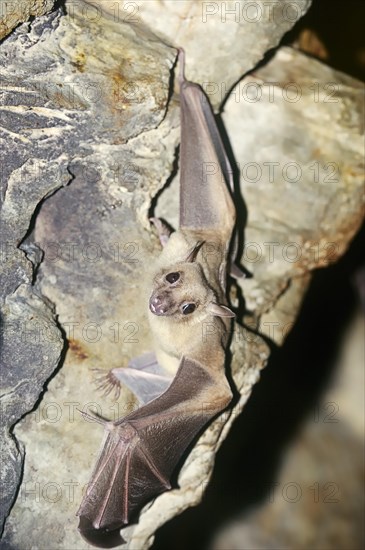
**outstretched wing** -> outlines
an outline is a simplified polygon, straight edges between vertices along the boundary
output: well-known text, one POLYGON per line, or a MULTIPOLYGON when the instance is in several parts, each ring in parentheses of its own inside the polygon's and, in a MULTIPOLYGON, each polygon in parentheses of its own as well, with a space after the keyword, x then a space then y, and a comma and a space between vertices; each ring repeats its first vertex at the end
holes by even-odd
POLYGON ((214 390, 217 384, 204 367, 195 360, 183 357, 177 375, 168 390, 159 397, 121 420, 106 423, 107 437, 86 494, 77 513, 80 517, 80 530, 84 537, 91 542, 95 539, 93 530, 112 531, 126 525, 137 511, 152 498, 171 487, 169 480, 177 464, 191 442, 204 425, 227 405, 231 397, 214 402, 214 390))
POLYGON ((138 400, 140 405, 144 405, 158 397, 167 390, 173 379, 173 375, 161 367, 157 361, 155 353, 149 352, 130 360, 127 367, 114 368, 106 372, 102 369, 96 368, 93 369, 96 375, 94 381, 98 389, 102 390, 105 396, 114 391, 115 399, 119 397, 122 384, 131 390, 138 400))

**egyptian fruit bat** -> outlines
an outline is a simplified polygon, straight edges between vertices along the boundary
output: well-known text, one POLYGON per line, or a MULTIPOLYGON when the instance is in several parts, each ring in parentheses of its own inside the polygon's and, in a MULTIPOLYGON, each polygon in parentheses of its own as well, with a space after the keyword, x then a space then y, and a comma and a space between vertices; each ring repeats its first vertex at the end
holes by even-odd
POLYGON ((232 184, 232 171, 208 100, 199 85, 186 80, 184 74, 184 52, 180 50, 180 92, 181 114, 180 175, 180 228, 172 233, 160 219, 152 218, 164 248, 154 267, 150 282, 148 316, 155 343, 155 354, 147 354, 132 361, 127 368, 114 369, 102 381, 101 386, 109 389, 122 381, 128 385, 140 400, 142 407, 115 422, 96 419, 105 426, 106 438, 85 496, 78 511, 80 518, 80 532, 89 542, 104 547, 111 547, 122 542, 119 531, 144 504, 160 493, 170 488, 170 478, 185 451, 204 426, 230 403, 232 394, 225 375, 225 359, 233 313, 226 304, 226 280, 232 234, 235 223, 235 210, 231 196, 232 184))

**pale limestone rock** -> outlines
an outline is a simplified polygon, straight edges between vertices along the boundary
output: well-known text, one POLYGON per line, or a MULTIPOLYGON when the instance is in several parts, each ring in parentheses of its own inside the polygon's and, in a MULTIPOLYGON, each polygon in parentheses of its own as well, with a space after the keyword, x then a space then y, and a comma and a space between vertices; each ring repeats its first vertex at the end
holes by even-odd
POLYGON ((32 17, 37 17, 49 13, 52 9, 54 4, 54 0, 22 0, 20 1, 16 0, 12 1, 4 0, 0 0, 0 40, 7 36, 10 32, 20 24, 27 21, 32 17))
MULTIPOLYGON (((37 274, 36 288, 53 302, 69 346, 62 368, 51 381, 37 410, 16 427, 15 434, 28 448, 23 481, 16 504, 7 523, 5 542, 20 548, 47 547, 50 539, 60 548, 88 548, 77 533, 75 514, 96 457, 101 436, 99 426, 86 423, 76 413, 75 408, 94 404, 102 415, 111 418, 123 415, 135 405, 126 390, 117 404, 101 396, 92 383, 91 367, 109 368, 127 363, 128 359, 152 347, 145 315, 143 276, 159 249, 147 220, 150 201, 171 175, 178 136, 178 106, 175 96, 169 97, 169 80, 176 52, 149 31, 162 32, 151 25, 148 13, 140 24, 100 17, 93 20, 81 5, 74 8, 65 18, 58 13, 33 23, 30 32, 22 26, 4 43, 2 62, 6 70, 3 88, 6 115, 4 131, 15 155, 9 155, 5 173, 11 180, 30 157, 41 167, 53 160, 57 186, 70 184, 43 203, 26 244, 27 253, 37 262, 33 241, 37 241, 46 254, 37 274), (16 68, 21 72, 21 86, 14 76, 16 68)), ((299 242, 305 252, 298 262, 289 261, 281 254, 271 261, 270 250, 262 253, 259 262, 252 261, 246 248, 241 259, 255 277, 242 283, 243 292, 252 315, 248 322, 260 327, 261 320, 288 324, 295 318, 311 269, 328 263, 328 239, 339 245, 336 256, 342 253, 361 221, 359 201, 361 182, 359 165, 360 115, 358 105, 361 90, 357 82, 332 71, 327 75, 345 90, 336 106, 310 104, 308 90, 306 107, 280 98, 283 83, 294 80, 309 87, 320 79, 325 67, 291 50, 285 50, 255 74, 255 85, 277 79, 282 83, 274 87, 280 97, 271 103, 267 85, 259 102, 232 94, 227 104, 224 120, 238 164, 295 161, 307 169, 301 187, 276 174, 274 182, 264 180, 255 186, 250 173, 241 188, 248 212, 246 243, 280 242, 279 251, 289 242, 299 242), (341 178, 329 186, 313 185, 309 169, 314 162, 333 162, 333 154, 341 156, 341 178), (315 259, 309 248, 317 242, 323 245, 315 259), (336 131, 324 132, 324 124, 334 124, 336 131), (303 204, 311 205, 306 218, 303 204), (352 133, 351 145, 344 134, 352 133)), ((159 525, 199 500, 210 475, 216 451, 224 439, 235 415, 241 410, 268 357, 268 349, 259 336, 254 336, 237 325, 231 342, 233 379, 242 396, 235 409, 213 423, 200 439, 189 456, 179 476, 180 489, 160 496, 141 513, 139 524, 124 530, 130 548, 148 548, 159 525)), ((269 45, 275 45, 286 27, 278 31, 273 21, 272 34, 267 25, 261 48, 253 30, 250 45, 255 54, 240 73, 241 46, 232 55, 231 85, 260 59, 269 45)), ((202 76, 220 82, 222 73, 208 62, 213 39, 199 43, 195 59, 188 41, 178 44, 186 47, 192 78, 202 67, 202 59, 210 71, 202 76)), ((177 205, 172 201, 164 213, 169 222, 177 218, 177 205)), ((163 193, 159 207, 163 213, 163 199, 177 192, 174 184, 163 193)), ((164 28, 173 31, 169 10, 164 28)), ((251 82, 252 77, 238 83, 238 87, 251 82)), ((155 10, 158 3, 150 2, 149 10, 155 10)), ((171 10, 186 9, 186 2, 171 10)), ((244 211, 239 208, 239 216, 243 222, 244 211)), ((222 43, 229 38, 221 31, 222 43)))
POLYGON ((164 42, 185 49, 188 60, 186 70, 187 78, 202 85, 209 95, 212 104, 217 110, 235 83, 262 60, 267 51, 277 46, 282 37, 306 12, 311 4, 311 0, 257 0, 253 2, 249 0, 208 1, 202 0, 137 0, 132 2, 114 3, 107 0, 90 1, 89 17, 99 17, 105 12, 113 21, 125 22, 129 21, 136 25, 146 26, 159 36, 164 42))

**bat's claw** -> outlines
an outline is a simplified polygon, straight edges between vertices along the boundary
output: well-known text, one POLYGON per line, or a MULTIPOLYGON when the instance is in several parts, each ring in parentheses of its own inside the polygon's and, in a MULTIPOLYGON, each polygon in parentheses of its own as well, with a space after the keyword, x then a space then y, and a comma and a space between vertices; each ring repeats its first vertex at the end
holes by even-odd
POLYGON ((97 390, 101 391, 104 396, 106 396, 113 392, 114 393, 113 398, 115 401, 119 398, 121 390, 121 384, 117 377, 114 374, 112 369, 107 372, 106 373, 104 369, 96 368, 90 369, 95 373, 93 382, 96 386, 97 390))

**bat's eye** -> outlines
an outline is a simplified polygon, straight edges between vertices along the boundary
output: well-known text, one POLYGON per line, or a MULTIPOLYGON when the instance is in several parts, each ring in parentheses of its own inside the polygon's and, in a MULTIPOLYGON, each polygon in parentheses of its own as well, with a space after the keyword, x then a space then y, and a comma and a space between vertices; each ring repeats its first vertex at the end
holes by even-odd
POLYGON ((185 315, 190 314, 194 312, 196 308, 196 305, 193 303, 189 303, 182 306, 182 313, 185 315))
POLYGON ((167 274, 165 278, 166 279, 168 283, 172 284, 179 280, 180 276, 180 273, 176 272, 172 272, 168 274, 167 274))

